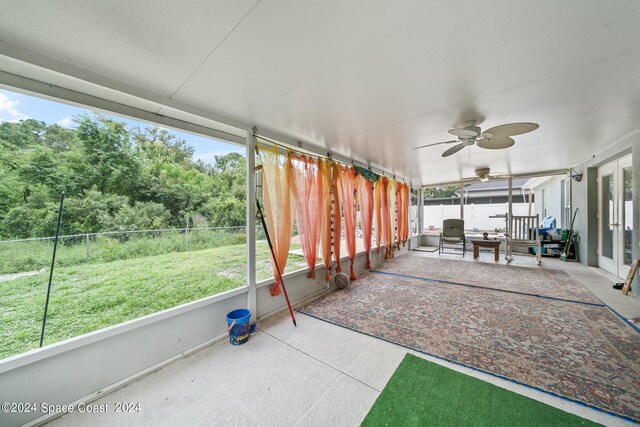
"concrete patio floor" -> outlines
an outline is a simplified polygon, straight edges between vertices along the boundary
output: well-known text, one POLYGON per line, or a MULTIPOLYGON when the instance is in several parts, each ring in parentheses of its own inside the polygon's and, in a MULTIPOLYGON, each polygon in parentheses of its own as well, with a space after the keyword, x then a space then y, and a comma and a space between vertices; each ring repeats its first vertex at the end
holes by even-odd
MULTIPOLYGON (((283 312, 260 323, 258 332, 244 345, 236 347, 223 340, 176 361, 93 402, 98 405, 107 404, 110 412, 101 414, 72 413, 52 421, 47 426, 166 425, 310 426, 352 426, 359 425, 406 353, 411 353, 445 366, 602 424, 614 426, 631 425, 624 420, 530 388, 428 356, 297 313, 298 328, 294 328, 287 313, 283 312), (113 413, 117 402, 140 403, 140 411, 132 413, 113 413)), ((613 278, 577 263, 566 263, 553 259, 544 259, 542 267, 563 269, 582 283, 604 302, 625 317, 640 316, 640 302, 633 296, 622 297, 619 291, 612 290, 613 278)), ((511 265, 536 266, 534 257, 518 256, 511 265)), ((473 260, 468 253, 465 262, 494 262, 492 253, 481 253, 480 260, 473 260)), ((438 254, 413 252, 428 258, 438 254)), ((446 257, 461 260, 461 256, 447 255, 446 257)))

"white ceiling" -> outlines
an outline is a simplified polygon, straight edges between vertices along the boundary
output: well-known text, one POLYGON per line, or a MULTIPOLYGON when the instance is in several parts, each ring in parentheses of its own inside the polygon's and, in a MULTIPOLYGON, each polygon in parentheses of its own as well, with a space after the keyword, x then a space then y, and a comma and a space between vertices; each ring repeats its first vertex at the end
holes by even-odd
MULTIPOLYGON (((54 69, 57 73, 41 69, 29 77, 65 85, 99 96, 112 96, 95 81, 122 83, 121 91, 169 100, 174 104, 222 118, 225 124, 255 126, 318 145, 363 162, 370 162, 423 185, 472 176, 475 167, 486 166, 499 173, 525 173, 569 167, 604 149, 640 127, 640 3, 636 0, 494 1, 327 0, 323 1, 189 0, 112 0, 108 2, 77 0, 24 1, 2 0, 0 22, 0 70, 24 74, 14 59, 54 69), (480 119, 482 129, 509 122, 530 121, 541 124, 535 132, 515 137, 516 146, 499 151, 470 147, 446 159, 439 156, 448 146, 437 146, 414 151, 412 147, 452 139, 446 130, 467 119, 480 119), (77 74, 74 82, 62 82, 61 74, 77 74), (53 61, 33 60, 31 53, 45 55, 53 61), (87 75, 93 85, 80 81, 87 75)), ((123 98, 118 101, 144 108, 144 102, 123 98)), ((172 108, 155 108, 166 115, 172 108)))

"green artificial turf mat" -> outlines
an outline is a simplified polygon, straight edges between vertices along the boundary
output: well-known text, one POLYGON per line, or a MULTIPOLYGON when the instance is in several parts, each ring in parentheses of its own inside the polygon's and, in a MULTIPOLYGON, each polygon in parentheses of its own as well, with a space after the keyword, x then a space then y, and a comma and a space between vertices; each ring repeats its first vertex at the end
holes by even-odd
POLYGON ((597 424, 534 400, 409 354, 407 354, 379 396, 363 422, 363 426, 498 426, 592 426, 597 424))

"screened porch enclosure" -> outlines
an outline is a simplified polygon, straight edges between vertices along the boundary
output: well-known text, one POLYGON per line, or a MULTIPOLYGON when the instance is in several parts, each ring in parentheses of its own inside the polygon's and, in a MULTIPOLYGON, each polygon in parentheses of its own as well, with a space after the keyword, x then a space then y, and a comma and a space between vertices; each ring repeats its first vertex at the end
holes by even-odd
MULTIPOLYGON (((5 0, 0 18, 0 88, 234 145, 245 160, 240 229, 224 235, 202 229, 199 244, 192 224, 177 224, 153 250, 167 249, 188 274, 232 252, 221 248, 189 265, 189 257, 210 232, 208 245, 243 238, 233 254, 239 261, 211 272, 202 282, 241 277, 239 285, 221 292, 188 293, 179 305, 129 316, 123 323, 103 325, 0 360, 0 402, 37 403, 35 411, 1 410, 0 425, 178 425, 359 425, 373 412, 407 353, 530 399, 578 418, 610 426, 638 423, 640 273, 626 297, 613 288, 640 256, 640 144, 637 70, 640 64, 639 2, 543 1, 531 8, 515 2, 427 2, 414 0, 357 2, 192 1, 188 6, 171 1, 102 2, 5 0), (575 260, 549 256, 536 263, 545 242, 532 255, 527 247, 519 252, 500 243, 497 261, 493 252, 437 254, 439 231, 445 219, 464 219, 467 245, 484 236, 506 243, 508 218, 537 216, 557 219, 546 245, 552 255, 564 231, 572 232, 575 260), (228 341, 226 313, 246 307, 258 329, 245 345, 234 347, 228 341), (128 414, 43 411, 41 405, 106 405, 113 410, 117 402, 140 402, 140 410, 128 414), (275 264, 256 210, 259 200, 274 247, 275 264), (351 278, 347 289, 336 289, 335 278, 340 271, 351 278), (429 197, 431 188, 454 190, 429 197)), ((104 236, 76 232, 61 235, 78 241, 65 247, 83 276, 64 269, 66 281, 87 280, 93 260, 123 255, 131 234, 105 241, 104 236)), ((121 272, 145 273, 175 285, 186 279, 161 274, 168 262, 111 264, 121 272)), ((48 267, 48 243, 26 241, 21 260, 36 271, 48 267)), ((39 120, 24 113, 26 106, 0 97, 0 122, 39 120)), ((21 200, 24 190, 1 175, 0 192, 21 200)), ((17 151, 4 150, 0 158, 8 170, 24 160, 17 151)), ((482 418, 486 400, 454 415, 482 418)), ((527 224, 522 241, 539 232, 527 224)), ((9 256, 18 256, 15 246, 0 247, 9 256)), ((406 410, 393 416, 399 421, 412 419, 406 410)), ((0 307, 0 319, 10 311, 0 307)))

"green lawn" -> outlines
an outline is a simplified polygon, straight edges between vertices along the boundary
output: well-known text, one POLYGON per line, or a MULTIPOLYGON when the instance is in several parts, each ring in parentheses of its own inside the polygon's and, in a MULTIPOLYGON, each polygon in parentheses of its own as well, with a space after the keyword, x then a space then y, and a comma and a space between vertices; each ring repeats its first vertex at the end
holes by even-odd
MULTIPOLYGON (((179 252, 186 252, 186 236, 178 230, 134 233, 130 232, 111 234, 67 237, 63 236, 60 240, 57 248, 56 265, 62 267, 92 263, 100 263, 179 252)), ((29 241, 8 241, 0 244, 0 275, 29 271, 38 271, 42 269, 49 269, 54 244, 52 240, 33 240, 29 241)), ((246 233, 243 227, 219 229, 193 230, 188 233, 188 245, 190 251, 246 243, 246 233)))
MULTIPOLYGON (((187 252, 179 252, 140 258, 62 267, 56 267, 51 293, 45 340, 46 345, 209 296, 245 285, 246 281, 246 244, 240 244, 187 252)), ((47 271, 36 275, 0 283, 0 359, 38 347, 47 286, 48 275, 47 271)), ((267 245, 260 241, 257 245, 257 279, 262 280, 271 277, 270 255, 267 245)), ((290 255, 287 272, 306 267, 302 257, 290 255)))

